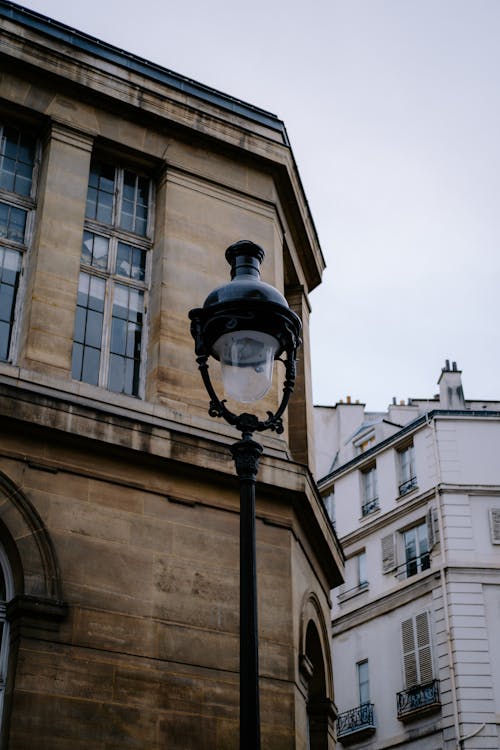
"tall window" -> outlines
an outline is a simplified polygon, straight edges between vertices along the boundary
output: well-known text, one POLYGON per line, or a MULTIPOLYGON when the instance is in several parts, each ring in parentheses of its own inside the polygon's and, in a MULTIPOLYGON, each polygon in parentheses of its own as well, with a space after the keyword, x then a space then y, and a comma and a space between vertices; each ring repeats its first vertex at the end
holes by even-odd
POLYGON ((402 622, 401 627, 404 680, 406 688, 427 683, 433 679, 431 644, 429 617, 428 612, 422 612, 402 622))
POLYGON ((403 539, 405 558, 406 572, 406 576, 409 577, 430 567, 430 561, 427 524, 424 522, 404 532, 403 533, 403 539))
POLYGON ((399 494, 403 495, 409 492, 417 486, 417 483, 415 467, 414 448, 413 443, 402 450, 398 451, 399 465, 399 494))
POLYGON ((373 466, 362 472, 362 486, 363 494, 362 515, 365 516, 378 509, 379 505, 378 499, 376 466, 373 466))
POLYGON ((150 270, 152 184, 149 179, 136 173, 94 160, 91 166, 86 207, 86 218, 82 244, 81 263, 73 347, 72 374, 74 379, 105 387, 112 391, 136 396, 140 395, 142 356, 144 340, 144 321, 150 270))
POLYGON ((367 575, 367 571, 366 552, 364 551, 355 556, 356 558, 357 585, 360 587, 366 585, 368 581, 367 575))
POLYGON ((8 360, 12 358, 12 343, 19 283, 24 256, 28 248, 28 239, 31 221, 31 215, 35 208, 34 195, 34 174, 36 147, 36 141, 31 135, 14 127, 0 124, 0 360, 8 360))
POLYGON ((368 664, 368 660, 364 660, 357 663, 357 675, 358 683, 359 701, 359 705, 370 703, 369 677, 368 664))

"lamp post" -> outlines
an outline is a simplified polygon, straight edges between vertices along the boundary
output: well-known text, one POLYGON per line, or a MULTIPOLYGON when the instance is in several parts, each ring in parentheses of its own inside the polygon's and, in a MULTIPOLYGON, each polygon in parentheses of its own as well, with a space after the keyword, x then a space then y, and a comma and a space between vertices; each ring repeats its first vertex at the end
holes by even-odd
POLYGON ((261 247, 245 239, 232 245, 226 250, 225 258, 231 266, 231 281, 210 292, 202 308, 192 309, 189 314, 199 370, 210 399, 209 416, 222 418, 241 432, 242 436, 231 448, 240 487, 240 750, 260 750, 260 734, 258 662, 258 639, 255 522, 255 486, 262 446, 253 439, 253 433, 268 430, 283 433, 282 419, 295 383, 296 352, 300 342, 301 322, 278 290, 260 279, 260 266, 265 254, 261 247), (271 386, 275 359, 284 364, 283 392, 280 405, 274 413, 268 410, 266 419, 260 419, 256 414, 244 411, 238 414, 228 410, 226 399, 219 398, 210 379, 209 357, 220 362, 223 386, 226 395, 239 403, 252 404, 263 398, 271 386))

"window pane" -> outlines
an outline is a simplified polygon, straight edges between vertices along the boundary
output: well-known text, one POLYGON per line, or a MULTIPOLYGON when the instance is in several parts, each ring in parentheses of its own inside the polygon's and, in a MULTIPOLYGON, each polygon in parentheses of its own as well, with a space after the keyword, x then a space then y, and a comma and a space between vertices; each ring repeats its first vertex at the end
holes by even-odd
POLYGON ((72 358, 72 375, 73 379, 78 380, 82 379, 83 348, 83 344, 75 342, 73 345, 72 358))
POLYGON ((123 192, 120 219, 120 226, 127 231, 131 231, 142 236, 146 236, 148 207, 149 187, 149 181, 146 177, 141 177, 129 171, 124 171, 124 177, 123 192))
POLYGON ((113 391, 126 393, 130 395, 138 395, 139 388, 140 356, 142 331, 143 293, 137 290, 129 289, 122 285, 116 284, 114 288, 114 296, 112 312, 111 347, 108 386, 113 391))
POLYGON ((8 356, 10 337, 10 325, 4 322, 0 322, 0 359, 7 360, 8 356))
POLYGON ((120 275, 140 281, 143 281, 145 277, 146 252, 140 249, 119 241, 118 246, 115 272, 120 275))
POLYGON ((98 235, 88 231, 84 231, 82 249, 81 262, 96 267, 102 270, 106 270, 108 263, 109 238, 98 235))
POLYGON ((24 241, 24 235, 27 215, 27 211, 4 203, 0 203, 0 236, 21 243, 24 241))
POLYGON ((74 378, 96 385, 98 384, 102 341, 103 315, 104 303, 105 283, 103 279, 94 277, 81 272, 79 281, 78 300, 77 309, 75 315, 75 324, 72 365, 72 374, 74 378))
POLYGON ((23 196, 29 196, 31 189, 35 150, 35 139, 28 135, 22 133, 15 127, 4 127, 3 136, 0 142, 0 165, 0 186, 7 190, 15 192, 23 196))
POLYGON ((113 202, 115 189, 115 171, 114 167, 98 162, 94 162, 91 166, 87 199, 86 214, 87 217, 101 221, 108 224, 112 223, 113 202))
POLYGON ((101 348, 102 332, 103 314, 89 309, 87 312, 86 331, 85 336, 85 343, 89 346, 96 348, 101 348))
POLYGON ((102 312, 104 309, 105 287, 105 283, 104 279, 93 277, 90 277, 89 292, 89 308, 102 312))
POLYGON ((125 359, 118 355, 111 354, 110 359, 108 386, 109 389, 120 394, 124 392, 124 379, 125 359))
POLYGON ((366 553, 362 553, 358 555, 358 584, 362 584, 367 582, 366 555, 366 553))
POLYGON ((97 385, 99 377, 100 357, 100 350, 84 347, 82 374, 81 378, 83 381, 93 385, 97 385))
POLYGON ((111 338, 111 352, 122 355, 126 354, 127 325, 127 321, 122 318, 113 317, 112 321, 111 338))
POLYGON ((361 705, 370 702, 369 687, 368 660, 357 663, 358 675, 359 697, 361 705))
POLYGON ((8 358, 10 342, 14 317, 15 305, 21 267, 21 253, 14 250, 0 248, 0 319, 1 323, 0 336, 0 359, 6 360, 8 358))

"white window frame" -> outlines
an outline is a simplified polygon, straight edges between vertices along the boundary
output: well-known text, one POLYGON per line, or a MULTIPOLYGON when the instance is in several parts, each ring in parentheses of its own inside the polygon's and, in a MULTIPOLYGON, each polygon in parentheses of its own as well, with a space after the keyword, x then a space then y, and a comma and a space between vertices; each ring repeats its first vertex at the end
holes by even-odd
POLYGON ((417 488, 417 482, 415 464, 415 453, 413 443, 410 443, 405 446, 397 450, 398 468, 398 491, 400 497, 406 495, 414 489, 417 488))
POLYGON ((401 537, 402 557, 405 570, 405 577, 409 578, 430 568, 430 551, 431 547, 429 537, 429 526, 428 519, 422 520, 407 528, 400 531, 401 537), (410 535, 414 535, 414 541, 416 552, 416 556, 412 558, 407 556, 408 548, 408 543, 410 535), (408 573, 409 564, 415 563, 416 568, 415 572, 408 573), (426 547, 424 551, 421 550, 421 543, 423 540, 423 535, 425 535, 426 547))
POLYGON ((366 550, 361 550, 356 556, 357 585, 360 587, 366 586, 368 583, 367 568, 367 561, 366 550))
POLYGON ((376 464, 373 464, 368 467, 361 470, 362 496, 362 517, 366 517, 375 511, 379 509, 379 503, 377 481, 377 469, 376 464))
POLYGON ((369 668, 369 663, 368 659, 363 659, 356 663, 356 667, 358 691, 359 706, 370 704, 370 691, 369 668))
POLYGON ((155 193, 153 180, 144 172, 133 166, 119 164, 111 158, 99 155, 92 158, 91 169, 95 162, 100 162, 114 169, 115 183, 110 224, 85 216, 83 230, 109 239, 107 269, 100 269, 81 260, 79 273, 103 279, 105 286, 104 308, 98 379, 97 386, 113 392, 108 385, 111 351, 111 329, 114 286, 119 285, 142 292, 144 304, 141 337, 141 351, 138 392, 131 397, 144 398, 147 342, 149 325, 149 295, 151 284, 152 255, 155 207, 155 193), (148 214, 145 236, 124 229, 119 226, 122 205, 124 176, 126 171, 132 173, 137 177, 146 177, 149 186, 148 199, 148 214), (146 259, 144 281, 137 281, 118 274, 114 270, 119 241, 145 252, 146 259))

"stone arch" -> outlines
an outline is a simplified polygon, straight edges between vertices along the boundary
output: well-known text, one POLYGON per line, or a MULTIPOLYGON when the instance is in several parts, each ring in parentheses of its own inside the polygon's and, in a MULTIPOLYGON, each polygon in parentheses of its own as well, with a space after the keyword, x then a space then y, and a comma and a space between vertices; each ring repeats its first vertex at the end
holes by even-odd
POLYGON ((4 473, 0 471, 0 539, 4 546, 12 568, 15 596, 20 596, 62 602, 62 589, 60 572, 53 544, 43 521, 35 507, 19 487, 4 473))
POLYGON ((306 691, 307 699, 307 713, 310 750, 327 750, 334 747, 334 724, 336 717, 336 711, 333 699, 333 680, 331 654, 328 630, 318 597, 312 592, 305 597, 302 609, 300 628, 300 671, 301 681, 306 691))

